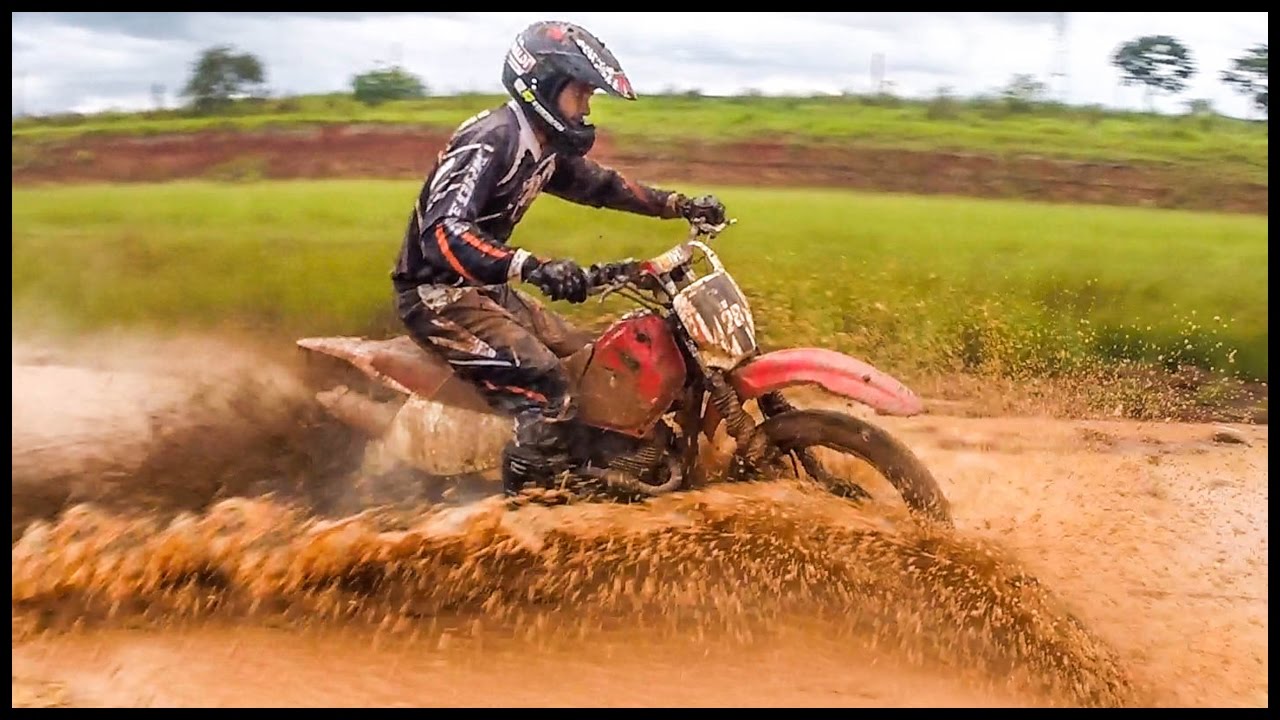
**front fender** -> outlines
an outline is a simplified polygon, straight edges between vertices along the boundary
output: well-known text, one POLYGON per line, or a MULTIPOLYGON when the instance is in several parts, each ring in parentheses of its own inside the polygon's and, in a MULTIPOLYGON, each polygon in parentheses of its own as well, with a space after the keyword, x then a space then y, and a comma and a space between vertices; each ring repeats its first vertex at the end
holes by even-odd
MULTIPOLYGON (((795 348, 771 352, 756 357, 736 368, 730 374, 731 381, 742 402, 772 391, 803 384, 817 385, 832 393, 863 403, 880 414, 911 417, 924 411, 923 403, 917 395, 898 380, 865 362, 839 352, 817 348, 795 348)), ((710 405, 703 425, 707 436, 712 436, 721 419, 715 408, 710 405)))

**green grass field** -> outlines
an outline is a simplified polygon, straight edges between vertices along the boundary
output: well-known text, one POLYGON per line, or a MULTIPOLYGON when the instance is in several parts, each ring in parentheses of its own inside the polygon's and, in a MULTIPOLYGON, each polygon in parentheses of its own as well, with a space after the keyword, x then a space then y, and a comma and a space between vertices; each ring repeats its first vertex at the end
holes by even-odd
MULTIPOLYGON (((647 97, 632 103, 599 96, 593 103, 595 122, 621 144, 641 147, 674 140, 725 141, 765 137, 799 143, 836 143, 875 147, 1001 154, 1037 155, 1110 162, 1156 162, 1194 166, 1222 177, 1267 183, 1268 138, 1267 125, 1217 117, 1174 117, 1052 105, 1018 106, 1001 99, 912 101, 880 96, 764 97, 697 97, 670 95, 647 97)), ((464 95, 365 106, 344 95, 290 97, 245 105, 224 115, 192 116, 182 110, 18 119, 13 122, 13 143, 18 144, 64 139, 88 133, 155 134, 213 129, 250 130, 336 123, 368 123, 429 126, 450 130, 469 115, 502 102, 498 96, 464 95)))
MULTIPOLYGON (((852 352, 906 377, 939 370, 987 371, 1013 377, 1053 376, 1094 363, 1140 358, 1173 367, 1186 362, 1251 379, 1267 379, 1267 218, 1136 209, 1080 207, 826 191, 696 188, 718 192, 740 222, 714 242, 751 298, 763 342, 771 346, 811 344, 852 352)), ((389 181, 326 181, 227 185, 208 183, 13 189, 13 290, 15 327, 82 331, 117 326, 204 327, 231 325, 278 333, 283 344, 300 334, 382 332, 394 329, 388 276, 416 185, 389 181)), ((584 263, 658 253, 683 238, 684 224, 574 206, 547 195, 537 202, 521 227, 519 243, 542 254, 569 254, 584 263)), ((582 321, 601 321, 629 306, 613 297, 605 305, 557 306, 582 321)))

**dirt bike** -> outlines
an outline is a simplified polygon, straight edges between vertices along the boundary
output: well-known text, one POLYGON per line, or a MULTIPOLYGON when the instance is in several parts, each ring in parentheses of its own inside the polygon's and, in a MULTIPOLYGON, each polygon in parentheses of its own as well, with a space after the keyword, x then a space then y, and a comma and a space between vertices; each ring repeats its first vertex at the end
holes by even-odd
MULTIPOLYGON (((794 348, 764 352, 757 343, 754 318, 746 297, 708 243, 735 220, 712 226, 695 220, 685 241, 654 258, 591 266, 590 293, 601 301, 614 294, 639 304, 579 351, 561 360, 579 397, 568 460, 557 477, 578 491, 640 500, 693 487, 704 434, 710 444, 722 422, 734 444, 725 481, 762 479, 785 470, 799 475, 798 462, 811 477, 842 496, 864 501, 871 496, 857 484, 842 481, 826 470, 813 451, 817 447, 830 448, 866 461, 891 483, 911 511, 936 521, 951 523, 950 505, 929 470, 906 446, 877 425, 850 414, 824 409, 797 409, 781 390, 806 384, 863 404, 884 415, 911 416, 924 411, 920 398, 894 378, 851 356, 821 348, 794 348), (753 399, 762 420, 757 423, 745 405, 753 399)), ((436 477, 467 476, 497 470, 502 446, 513 436, 514 419, 490 407, 476 388, 454 374, 447 362, 404 335, 382 341, 357 337, 310 337, 296 341, 300 348, 349 363, 374 381, 369 394, 341 385, 320 390, 316 396, 330 414, 374 438, 381 453, 436 477), (377 394, 391 395, 391 402, 379 401, 377 394)))

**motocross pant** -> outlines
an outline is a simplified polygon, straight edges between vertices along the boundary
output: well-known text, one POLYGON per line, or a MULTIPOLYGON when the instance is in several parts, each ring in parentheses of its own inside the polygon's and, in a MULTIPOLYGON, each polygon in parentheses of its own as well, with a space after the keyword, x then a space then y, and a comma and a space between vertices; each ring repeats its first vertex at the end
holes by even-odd
POLYGON ((502 472, 505 492, 515 495, 526 482, 549 479, 552 458, 566 451, 565 426, 576 416, 576 406, 567 375, 559 362, 589 343, 591 336, 544 307, 527 294, 507 285, 464 287, 423 285, 397 293, 397 313, 419 346, 446 359, 459 377, 474 384, 496 410, 514 415, 516 432, 504 450, 502 472))

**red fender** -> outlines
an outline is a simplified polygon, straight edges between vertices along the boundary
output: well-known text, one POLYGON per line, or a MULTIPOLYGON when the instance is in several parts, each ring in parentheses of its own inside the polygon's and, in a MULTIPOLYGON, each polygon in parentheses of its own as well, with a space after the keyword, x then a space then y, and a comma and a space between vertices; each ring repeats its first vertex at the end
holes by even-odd
MULTIPOLYGON (((910 416, 923 412, 924 406, 918 396, 898 380, 862 361, 839 352, 817 348, 793 348, 763 354, 736 368, 731 374, 731 380, 741 400, 746 401, 771 391, 802 384, 816 384, 830 392, 865 404, 880 414, 910 416)), ((722 419, 714 406, 708 405, 703 427, 707 436, 712 437, 722 419)))

